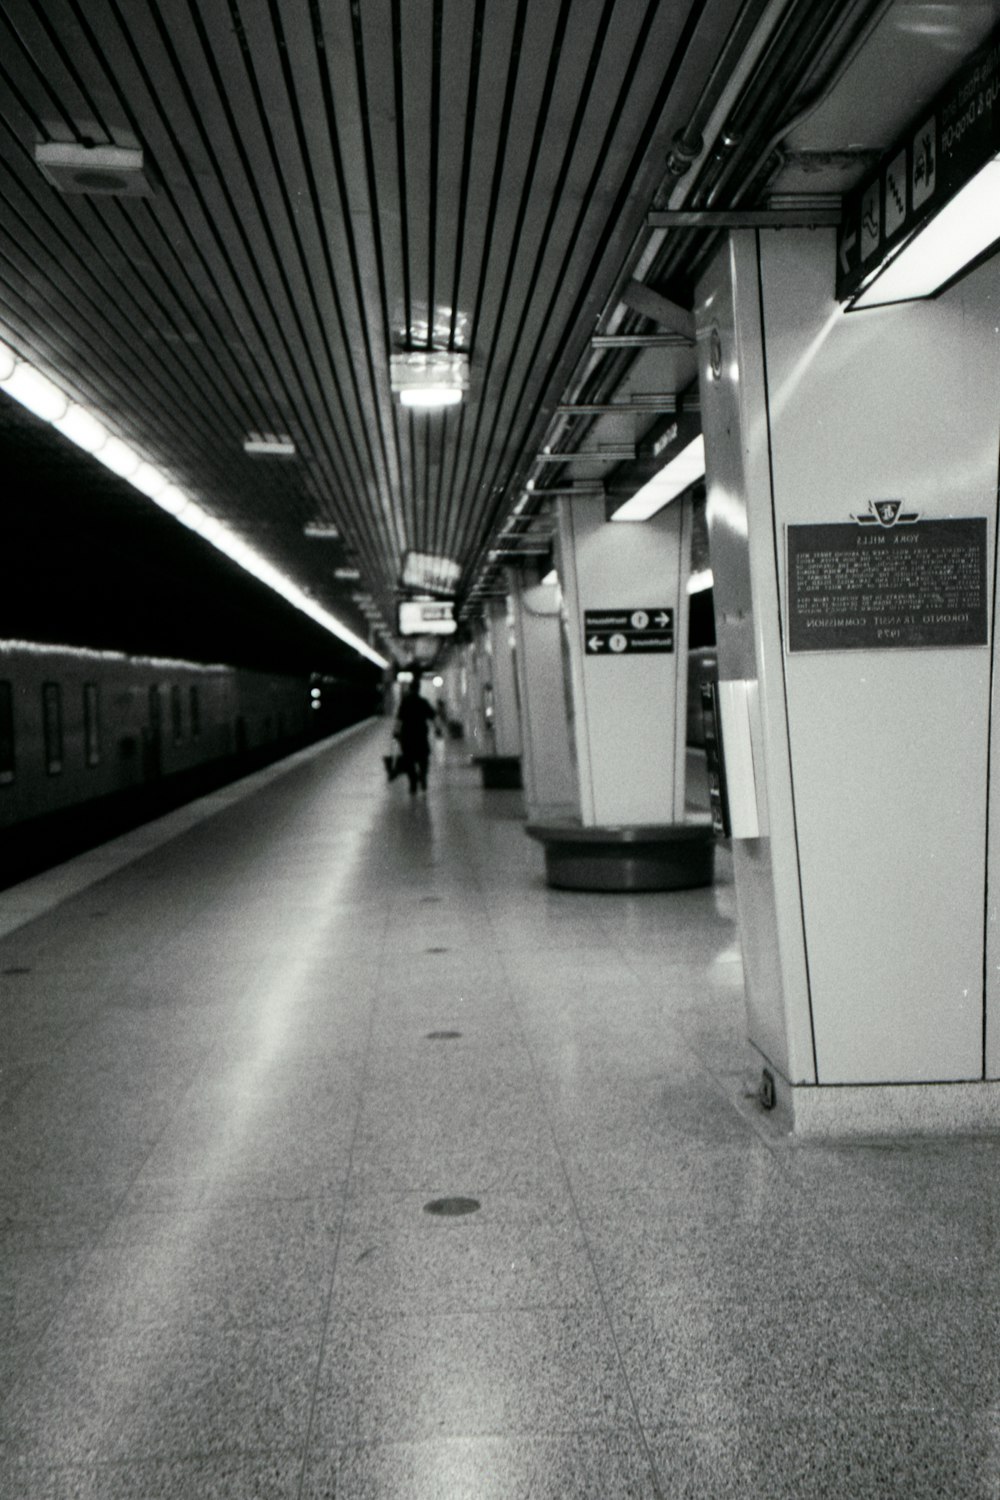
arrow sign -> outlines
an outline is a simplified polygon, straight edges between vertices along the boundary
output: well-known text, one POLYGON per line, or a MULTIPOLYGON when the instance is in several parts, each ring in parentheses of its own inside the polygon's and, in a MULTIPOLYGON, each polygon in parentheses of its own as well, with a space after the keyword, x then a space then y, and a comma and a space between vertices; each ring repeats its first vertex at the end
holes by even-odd
POLYGON ((846 275, 851 268, 852 252, 858 241, 857 229, 853 227, 849 233, 844 233, 841 238, 838 250, 841 272, 846 275))
POLYGON ((584 611, 583 634, 586 655, 625 656, 672 653, 674 649, 674 610, 667 607, 652 607, 610 608, 584 611))

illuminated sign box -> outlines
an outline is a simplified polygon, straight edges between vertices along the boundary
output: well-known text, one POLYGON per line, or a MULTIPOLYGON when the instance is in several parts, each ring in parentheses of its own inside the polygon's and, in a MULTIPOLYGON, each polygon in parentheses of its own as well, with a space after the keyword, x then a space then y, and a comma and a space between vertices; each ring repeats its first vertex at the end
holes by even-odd
POLYGON ((451 635, 456 629, 453 603, 449 601, 401 601, 398 606, 398 634, 403 635, 451 635))

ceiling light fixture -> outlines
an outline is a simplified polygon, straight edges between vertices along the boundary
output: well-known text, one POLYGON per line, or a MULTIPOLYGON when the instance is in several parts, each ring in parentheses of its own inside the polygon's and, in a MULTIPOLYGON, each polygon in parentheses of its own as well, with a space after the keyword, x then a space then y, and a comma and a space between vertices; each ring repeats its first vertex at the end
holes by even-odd
POLYGON ((409 551, 404 554, 401 573, 401 583, 403 587, 428 592, 452 592, 461 574, 461 566, 456 560, 446 555, 415 551, 409 551))
POLYGON ((127 479, 138 471, 141 461, 139 455, 126 444, 116 437, 112 436, 92 455, 119 477, 127 479))
POLYGON ((63 193, 84 193, 93 195, 150 196, 152 189, 144 170, 143 150, 137 147, 89 146, 76 142, 45 142, 34 145, 34 160, 39 169, 52 185, 63 193))
POLYGON ((53 421, 52 425, 77 446, 89 453, 96 454, 108 440, 109 435, 107 429, 86 409, 72 402, 64 416, 53 421))
POLYGON ((694 483, 705 476, 705 453, 703 436, 699 435, 684 448, 614 512, 610 519, 614 521, 642 521, 647 520, 694 483))
POLYGON ((106 465, 178 521, 202 536, 206 541, 345 644, 382 669, 389 665, 388 660, 311 598, 307 593, 196 502, 120 439, 109 434, 98 449, 92 447, 101 419, 76 406, 54 383, 28 363, 15 356, 7 344, 0 342, 0 390, 60 431, 62 435, 106 465))
POLYGON ((852 311, 933 297, 1000 245, 1000 117, 996 107, 997 83, 996 62, 1000 38, 1000 27, 995 27, 978 48, 966 56, 957 71, 885 151, 862 180, 843 199, 836 257, 836 297, 852 311))
POLYGON ((246 454, 253 456, 271 456, 294 457, 296 452, 294 441, 286 434, 260 433, 250 433, 243 442, 243 449, 246 454))
POLYGON ((448 351, 427 350, 409 352, 390 356, 390 381, 392 390, 398 393, 402 405, 411 408, 436 409, 459 404, 463 399, 469 385, 469 360, 467 354, 448 351))
POLYGON ((11 374, 0 382, 0 387, 16 401, 41 419, 50 423, 60 420, 68 413, 70 402, 63 392, 51 381, 27 362, 17 361, 11 374))
POLYGON ((922 224, 892 258, 883 263, 850 304, 853 310, 930 297, 1000 238, 1000 158, 1000 153, 985 164, 934 217, 922 224))

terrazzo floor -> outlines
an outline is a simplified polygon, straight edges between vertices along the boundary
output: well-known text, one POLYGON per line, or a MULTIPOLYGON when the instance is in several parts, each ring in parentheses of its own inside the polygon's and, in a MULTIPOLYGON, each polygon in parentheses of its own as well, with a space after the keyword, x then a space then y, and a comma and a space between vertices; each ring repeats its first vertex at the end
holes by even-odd
POLYGON ((743 1092, 742 968, 726 850, 711 891, 607 897, 547 890, 540 850, 524 836, 519 793, 486 791, 456 753, 435 763, 426 799, 383 780, 384 726, 369 726, 321 749, 168 826, 159 846, 147 830, 116 864, 68 868, 0 900, 0 1493, 8 1500, 254 1500, 533 1500, 630 1497, 1000 1497, 999 1146, 989 1139, 805 1145, 780 1134, 743 1092), (473 1199, 474 1212, 429 1213, 431 1202, 473 1199))

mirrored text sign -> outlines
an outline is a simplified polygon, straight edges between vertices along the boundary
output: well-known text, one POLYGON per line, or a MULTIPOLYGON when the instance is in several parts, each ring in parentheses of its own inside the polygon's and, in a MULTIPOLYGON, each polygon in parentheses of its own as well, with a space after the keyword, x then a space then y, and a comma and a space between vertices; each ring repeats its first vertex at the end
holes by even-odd
POLYGON ((918 521, 886 527, 848 523, 787 526, 787 638, 789 651, 939 647, 986 644, 988 640, 987 597, 987 522, 982 518, 918 521))

